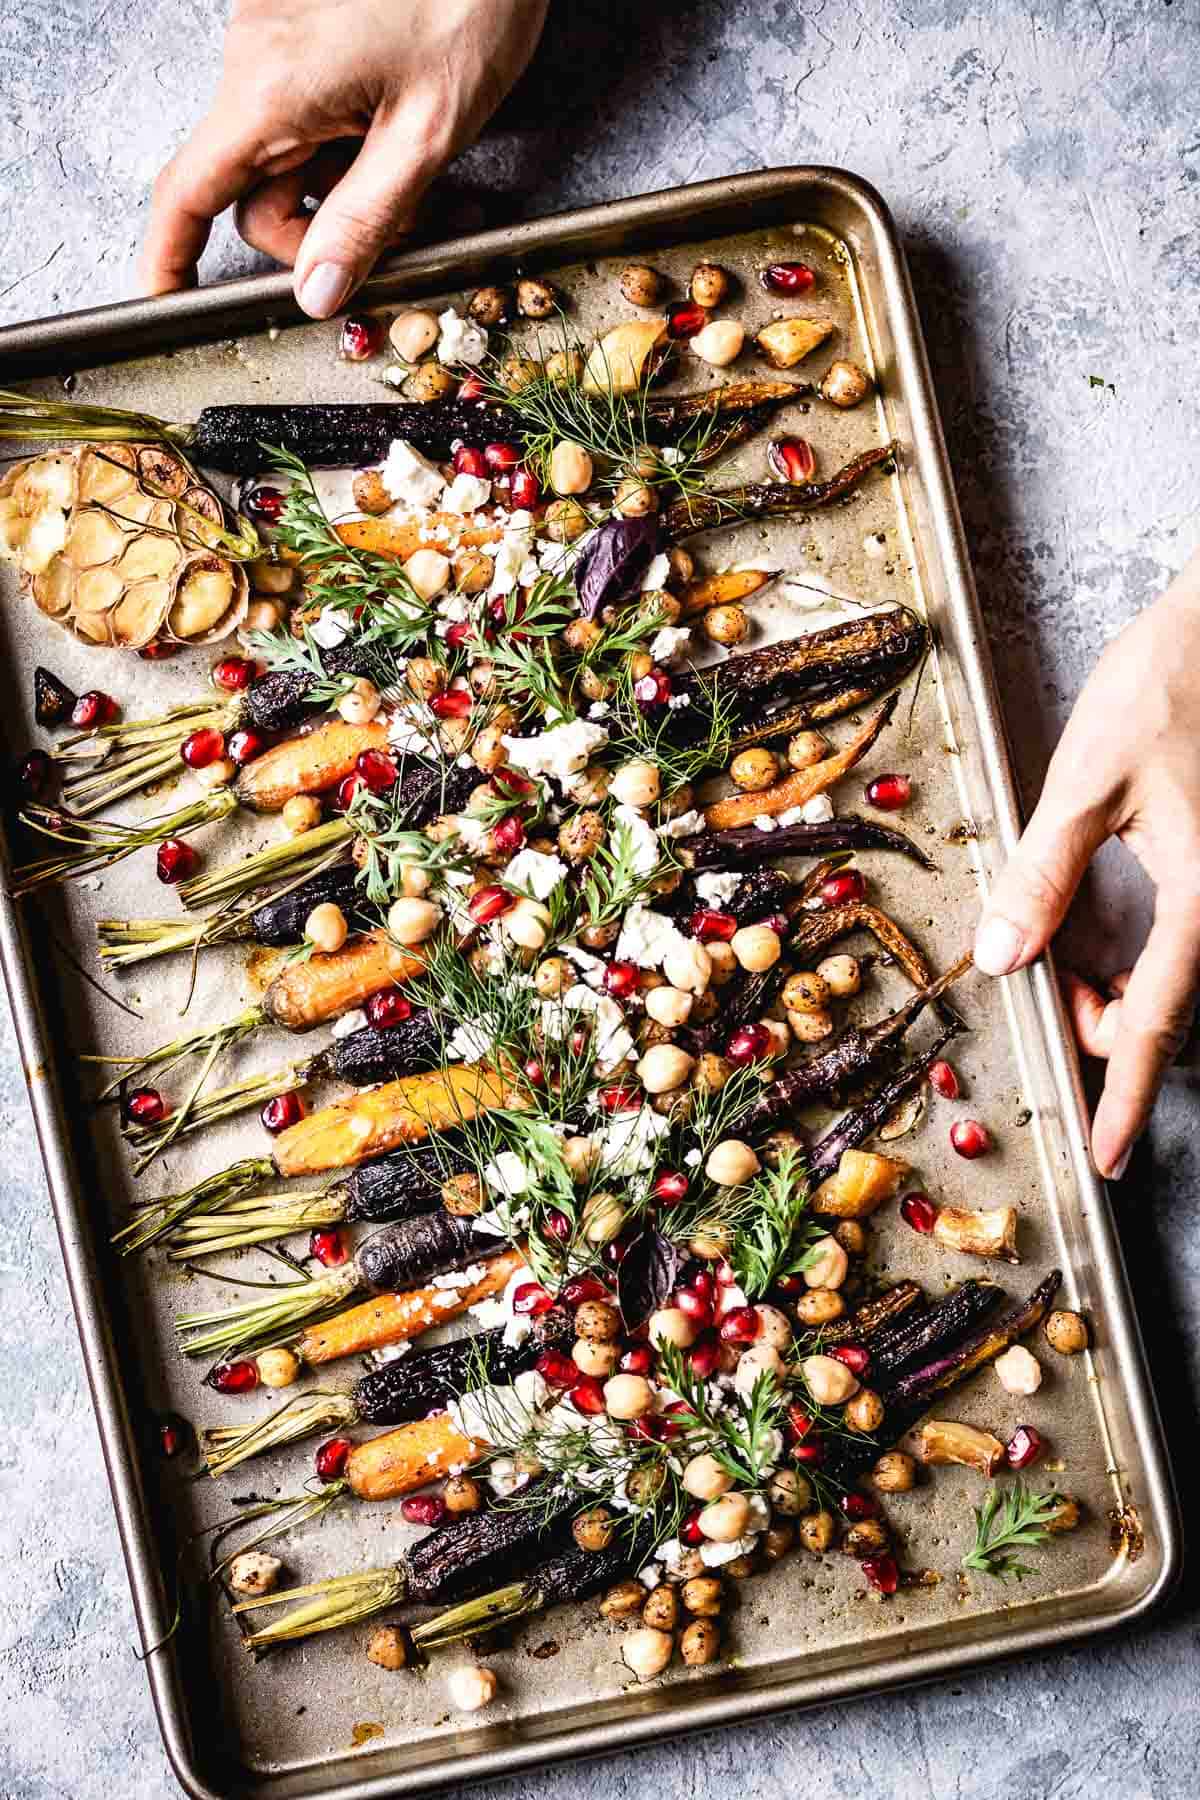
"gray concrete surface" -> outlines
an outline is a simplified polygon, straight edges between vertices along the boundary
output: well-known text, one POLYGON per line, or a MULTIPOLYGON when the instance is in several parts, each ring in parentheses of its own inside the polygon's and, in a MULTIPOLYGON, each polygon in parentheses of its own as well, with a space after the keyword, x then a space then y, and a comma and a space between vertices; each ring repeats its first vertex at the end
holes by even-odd
MULTIPOLYGON (((1199 8, 1195 0, 978 0, 835 0, 554 6, 551 43, 502 125, 457 171, 500 217, 801 159, 841 164, 873 180, 892 204, 909 247, 1023 781, 1031 794, 1073 695, 1100 645, 1159 591, 1197 540, 1200 461, 1194 351, 1200 330, 1199 8)), ((19 1071, 9 1046, 0 1058, 0 1538, 0 1794, 8 1800, 151 1800, 177 1792, 159 1745, 134 1642, 123 1571, 19 1071)), ((993 1800, 1181 1799, 1196 1792, 1199 1597, 1194 1576, 1162 1619, 1123 1638, 903 1696, 706 1738, 596 1767, 586 1779, 602 1800, 649 1792, 723 1800, 833 1787, 847 1800, 993 1800)), ((0 319, 56 312, 128 294, 150 179, 203 103, 219 64, 220 0, 9 0, 0 25, 0 319)), ((1185 1510, 1194 1509, 1200 1286, 1194 1076, 1176 1071, 1116 1200, 1169 1428, 1179 1447, 1185 1510)), ((1070 926, 1074 954, 1101 970, 1126 962, 1147 916, 1147 895, 1122 858, 1107 858, 1070 926)), ((209 279, 253 265, 223 230, 205 268, 209 279)), ((545 1800, 567 1800, 579 1775, 549 1772, 537 1784, 545 1800)))

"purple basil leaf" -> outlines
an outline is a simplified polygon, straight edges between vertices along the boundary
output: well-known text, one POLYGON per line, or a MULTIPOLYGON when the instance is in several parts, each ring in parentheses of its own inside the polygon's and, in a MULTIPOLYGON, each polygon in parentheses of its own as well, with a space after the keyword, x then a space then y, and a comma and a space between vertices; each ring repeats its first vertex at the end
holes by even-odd
POLYGON ((680 1252, 672 1242, 653 1228, 647 1228, 630 1245, 619 1266, 617 1287, 619 1306, 626 1329, 633 1330, 664 1304, 676 1286, 681 1260, 680 1252))
POLYGON ((660 527, 656 515, 645 515, 631 518, 616 517, 606 520, 591 533, 575 565, 574 578, 582 615, 593 620, 604 606, 626 604, 638 595, 642 580, 659 546, 660 527))

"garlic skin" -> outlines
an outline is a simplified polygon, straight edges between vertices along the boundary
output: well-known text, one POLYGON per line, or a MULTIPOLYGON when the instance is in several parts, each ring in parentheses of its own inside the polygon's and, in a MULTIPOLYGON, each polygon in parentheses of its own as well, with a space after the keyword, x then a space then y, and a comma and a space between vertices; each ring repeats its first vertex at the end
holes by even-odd
POLYGON ((459 1711, 477 1711, 490 1704, 495 1697, 498 1685, 496 1674, 489 1668, 473 1665, 453 1670, 447 1680, 447 1690, 452 1703, 459 1711))
POLYGON ((1043 1377, 1041 1366, 1036 1357, 1024 1345, 1013 1346, 996 1359, 993 1366, 1000 1383, 1008 1393, 1025 1397, 1031 1396, 1040 1388, 1043 1377))

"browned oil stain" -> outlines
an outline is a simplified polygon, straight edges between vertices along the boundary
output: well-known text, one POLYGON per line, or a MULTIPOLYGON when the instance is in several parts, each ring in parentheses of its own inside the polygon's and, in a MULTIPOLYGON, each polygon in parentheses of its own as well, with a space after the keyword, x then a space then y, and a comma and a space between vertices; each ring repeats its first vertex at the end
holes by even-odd
POLYGON ((361 1722, 354 1725, 352 1729, 352 1748, 356 1749, 362 1747, 366 1742, 385 1736, 385 1728, 382 1723, 374 1722, 361 1722))
POLYGON ((246 973, 252 988, 257 992, 264 992, 274 978, 282 961, 281 953, 275 949, 259 946, 251 950, 246 961, 246 973))
POLYGON ((528 1649, 527 1654, 532 1658, 538 1660, 546 1660, 558 1654, 560 1650, 560 1644, 554 1640, 546 1640, 528 1649))

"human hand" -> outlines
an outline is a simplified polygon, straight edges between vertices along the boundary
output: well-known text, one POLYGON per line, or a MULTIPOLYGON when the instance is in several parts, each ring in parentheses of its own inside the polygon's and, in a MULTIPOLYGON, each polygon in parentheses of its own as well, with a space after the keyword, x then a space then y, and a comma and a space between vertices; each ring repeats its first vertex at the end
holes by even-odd
POLYGON ((1026 965, 1042 951, 1061 922, 1093 853, 1112 835, 1134 852, 1157 887, 1153 928, 1133 968, 1114 979, 1109 1001, 1077 976, 1064 977, 1064 989, 1079 1044, 1086 1053, 1109 1061, 1092 1131, 1093 1158, 1101 1174, 1119 1179, 1127 1164, 1133 1142, 1145 1125, 1166 1068, 1188 1035, 1200 977, 1200 554, 1163 595, 1108 646, 1076 703, 1048 770, 1041 797, 1014 854, 987 899, 976 937, 975 962, 986 974, 1003 975, 1026 965))
POLYGON ((473 139, 524 69, 537 43, 549 0, 235 0, 224 49, 224 69, 213 107, 156 181, 139 273, 145 291, 156 294, 195 284, 197 263, 217 214, 236 204, 238 229, 247 243, 294 268, 299 304, 314 317, 328 317, 346 302, 386 246, 410 226, 419 200, 441 167, 473 139), (347 169, 344 142, 362 140, 347 169), (314 216, 302 209, 309 195, 322 197, 314 216))

